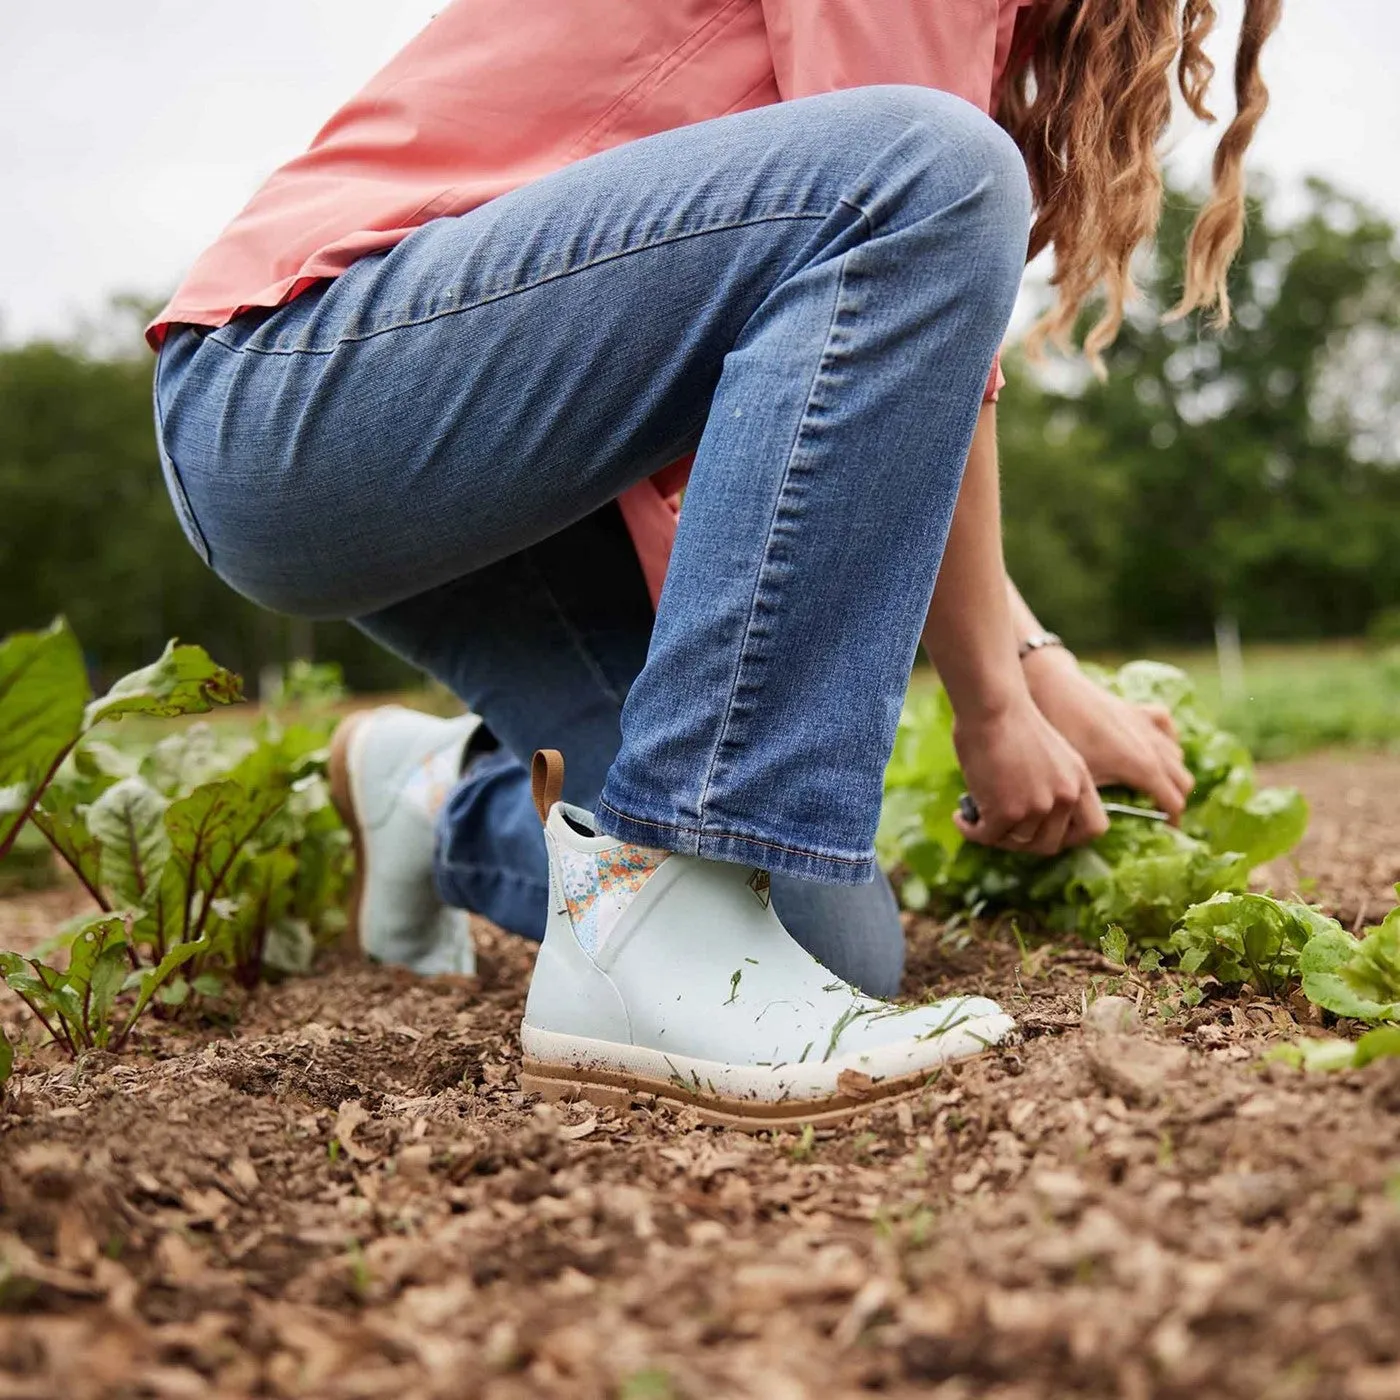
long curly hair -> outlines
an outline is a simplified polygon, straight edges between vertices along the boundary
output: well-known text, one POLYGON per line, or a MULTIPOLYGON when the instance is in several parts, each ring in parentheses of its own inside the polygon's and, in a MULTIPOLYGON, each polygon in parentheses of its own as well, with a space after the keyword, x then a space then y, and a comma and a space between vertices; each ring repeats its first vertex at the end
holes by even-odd
MULTIPOLYGON (((1189 111, 1204 123, 1216 120, 1205 101, 1215 68, 1203 47, 1218 18, 1212 0, 1046 0, 1020 12, 997 119, 1019 144, 1027 163, 1037 210, 1027 258, 1053 245, 1056 302, 1031 330, 1027 344, 1034 354, 1048 340, 1067 349, 1081 308, 1102 284, 1106 305, 1084 338, 1085 355, 1102 374, 1101 352, 1116 338, 1127 302, 1135 293, 1129 264, 1136 248, 1156 233, 1164 187, 1156 148, 1171 119, 1173 76, 1189 111)), ((1269 99, 1258 69, 1262 46, 1279 21, 1282 0, 1245 0, 1234 73, 1236 111, 1218 142, 1213 161, 1213 187, 1188 238, 1184 290, 1170 317, 1214 306, 1217 327, 1230 321, 1227 271, 1242 242, 1245 214, 1242 160, 1269 99)))

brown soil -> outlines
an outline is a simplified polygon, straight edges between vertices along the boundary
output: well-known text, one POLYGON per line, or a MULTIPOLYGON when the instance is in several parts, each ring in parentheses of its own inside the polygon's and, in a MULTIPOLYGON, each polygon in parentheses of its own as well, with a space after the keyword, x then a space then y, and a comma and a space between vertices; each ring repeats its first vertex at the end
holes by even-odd
POLYGON ((1262 776, 1271 783, 1298 785, 1308 796, 1312 809, 1309 831, 1295 854, 1263 873, 1279 892, 1301 888, 1308 901, 1321 902, 1351 927, 1377 921, 1398 902, 1395 887, 1400 881, 1400 757, 1345 754, 1319 754, 1264 767, 1262 776))
MULTIPOLYGON (((930 1089, 834 1131, 754 1137, 696 1126, 685 1114, 543 1106, 519 1092, 517 1024, 531 960, 527 946, 484 930, 481 985, 410 977, 334 959, 314 976, 262 992, 226 1030, 154 1026, 122 1057, 93 1056, 77 1068, 35 1051, 0 1112, 0 1398, 109 1397, 580 1398, 938 1396, 946 1400, 1204 1396, 1383 1400, 1400 1394, 1400 1060, 1337 1077, 1311 1078, 1260 1061, 1270 1042, 1298 1031, 1289 1009, 1245 996, 1184 1007, 1167 977, 1126 979, 1085 948, 1024 949, 1002 929, 947 930, 922 920, 913 926, 909 991, 975 989, 1001 996, 1023 1025, 1023 1043, 943 1074, 930 1089)), ((1400 761, 1316 760, 1288 766, 1315 799, 1314 832, 1299 861, 1320 897, 1352 915, 1395 871, 1400 761)), ((64 890, 0 904, 0 942, 41 935, 82 903, 64 890)))

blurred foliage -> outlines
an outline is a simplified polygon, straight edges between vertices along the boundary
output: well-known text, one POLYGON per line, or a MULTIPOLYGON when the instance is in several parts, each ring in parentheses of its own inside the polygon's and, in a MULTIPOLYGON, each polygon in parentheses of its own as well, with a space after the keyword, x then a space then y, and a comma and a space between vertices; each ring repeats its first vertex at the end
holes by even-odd
POLYGON ((1163 326, 1157 313, 1174 301, 1182 281, 1180 250, 1195 207, 1176 195, 1169 199, 1157 252, 1139 273, 1144 295, 1108 356, 1108 381, 1098 383, 1062 365, 1050 368, 1042 388, 1012 356, 999 419, 1004 463, 1008 559, 1026 597, 1072 644, 1087 648, 1210 640, 1214 619, 1231 614, 1248 640, 1385 634, 1400 600, 1400 262, 1394 227, 1361 203, 1313 180, 1301 216, 1277 222, 1256 202, 1231 283, 1235 322, 1222 333, 1203 327, 1198 316, 1163 326))
MULTIPOLYGON (((999 418, 1006 478, 1007 554, 1022 589, 1045 619, 1078 648, 1128 648, 1208 641, 1217 616, 1234 615, 1246 640, 1392 634, 1400 605, 1400 262, 1394 229, 1364 204, 1313 182, 1300 215, 1286 220, 1256 204, 1232 283, 1236 323, 1220 334, 1192 319, 1163 327, 1157 314, 1181 285, 1180 249, 1194 209, 1186 198, 1171 196, 1159 255, 1143 260, 1144 294, 1109 357, 1110 377, 1099 384, 1073 364, 1033 373, 1012 354, 999 418)), ((59 611, 68 614, 100 679, 122 673, 174 635, 195 636, 257 687, 263 670, 301 656, 340 664, 350 689, 389 689, 412 682, 411 673, 345 624, 294 624, 248 605, 213 577, 185 543, 165 495, 153 442, 150 405, 151 358, 139 335, 142 308, 129 298, 73 345, 36 342, 0 351, 0 633, 40 626, 59 611)))
POLYGON ((116 306, 115 324, 89 332, 84 343, 102 350, 100 357, 80 347, 40 341, 0 351, 0 627, 0 635, 45 625, 53 615, 65 614, 84 641, 88 664, 102 682, 121 674, 160 650, 170 635, 198 637, 256 687, 261 671, 305 654, 308 640, 317 660, 341 662, 348 682, 355 689, 394 689, 414 681, 414 673, 344 623, 295 624, 257 608, 236 595, 207 570, 185 541, 168 501, 154 445, 151 401, 152 357, 142 341, 137 317, 129 300, 116 306))

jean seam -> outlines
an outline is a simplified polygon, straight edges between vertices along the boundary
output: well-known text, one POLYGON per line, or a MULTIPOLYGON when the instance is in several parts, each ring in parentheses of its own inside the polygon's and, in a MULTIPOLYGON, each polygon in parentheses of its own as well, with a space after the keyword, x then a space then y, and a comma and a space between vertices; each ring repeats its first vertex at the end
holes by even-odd
POLYGON ((467 304, 448 307, 413 318, 374 328, 358 335, 340 337, 330 346, 257 347, 252 345, 234 346, 219 339, 217 330, 206 338, 231 354, 253 354, 266 356, 333 355, 343 346, 362 343, 395 331, 415 328, 502 301, 639 253, 715 233, 727 232, 774 222, 820 221, 829 216, 826 212, 793 212, 768 214, 673 234, 613 251, 557 273, 478 298, 467 304))
POLYGON ((622 811, 600 797, 597 806, 623 821, 639 826, 696 837, 701 840, 731 840, 816 861, 845 865, 868 865, 872 860, 874 855, 850 856, 828 854, 808 848, 792 846, 755 836, 724 830, 707 829, 702 826, 690 826, 675 822, 661 822, 640 818, 622 811))
MULTIPOLYGON (((725 705, 724 716, 714 744, 697 805, 697 820, 702 831, 705 825, 705 814, 721 752, 729 737, 734 705, 741 681, 750 658, 752 634, 760 596, 763 592, 775 527, 783 510, 793 469, 809 418, 813 395, 830 362, 832 336, 840 316, 849 255, 850 250, 839 258, 840 269, 830 318, 822 350, 810 381, 803 410, 796 427, 770 516, 763 553, 756 571, 743 637, 725 705)), ((840 203, 859 211, 869 237, 871 223, 866 212, 843 198, 840 203)), ((777 849, 788 849, 778 844, 777 849)))

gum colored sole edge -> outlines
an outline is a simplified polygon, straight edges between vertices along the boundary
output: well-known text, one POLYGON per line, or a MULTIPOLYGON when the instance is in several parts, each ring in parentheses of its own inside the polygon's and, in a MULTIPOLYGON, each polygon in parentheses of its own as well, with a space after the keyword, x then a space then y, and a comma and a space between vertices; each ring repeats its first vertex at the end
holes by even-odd
POLYGON ((774 1101, 737 1099, 693 1093, 667 1081, 597 1069, 584 1072, 576 1067, 550 1064, 526 1058, 519 1078, 521 1092, 537 1094, 547 1102, 588 1102, 596 1106, 626 1110, 635 1105, 696 1109, 703 1123, 751 1132, 792 1130, 804 1124, 819 1126, 843 1122, 869 1109, 921 1091, 936 1077, 936 1069, 876 1082, 859 1093, 839 1093, 819 1099, 774 1101))
POLYGON ((351 836, 354 856, 354 869, 347 904, 347 921, 341 944, 346 951, 356 954, 363 952, 360 937, 360 913, 363 889, 364 855, 362 832, 354 807, 349 773, 348 754, 351 738, 366 712, 360 711, 346 716, 337 726, 332 736, 328 766, 328 778, 332 803, 351 836))

